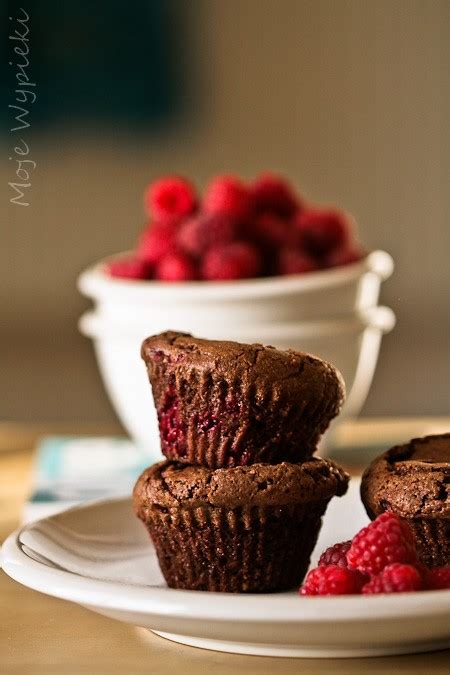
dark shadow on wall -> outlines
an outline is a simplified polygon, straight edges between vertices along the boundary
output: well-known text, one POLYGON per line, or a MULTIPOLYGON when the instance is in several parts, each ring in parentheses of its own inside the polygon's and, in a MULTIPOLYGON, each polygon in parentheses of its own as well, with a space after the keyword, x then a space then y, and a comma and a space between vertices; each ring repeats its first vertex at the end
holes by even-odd
POLYGON ((23 119, 32 119, 34 129, 51 129, 62 126, 78 126, 82 128, 98 122, 130 132, 157 129, 189 114, 192 80, 190 72, 189 46, 184 34, 189 24, 190 4, 172 0, 133 0, 129 3, 118 0, 85 0, 81 2, 54 0, 0 0, 0 100, 5 103, 0 109, 0 130, 7 131, 14 123, 14 118, 21 111, 6 104, 21 106, 30 112, 23 119))

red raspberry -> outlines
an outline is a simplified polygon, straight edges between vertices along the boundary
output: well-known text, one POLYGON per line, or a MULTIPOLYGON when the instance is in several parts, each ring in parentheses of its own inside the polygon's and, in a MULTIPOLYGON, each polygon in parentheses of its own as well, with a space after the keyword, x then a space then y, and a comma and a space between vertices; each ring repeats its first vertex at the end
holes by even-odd
POLYGON ((440 567, 431 569, 426 571, 424 575, 425 581, 425 587, 429 590, 450 589, 450 567, 449 566, 445 567, 440 567))
POLYGON ((190 218, 180 225, 176 238, 178 244, 182 250, 191 255, 199 257, 208 249, 212 246, 229 243, 238 238, 238 225, 236 221, 225 214, 216 213, 214 214, 199 216, 190 218))
POLYGON ((218 214, 212 214, 206 217, 204 226, 207 233, 206 236, 207 244, 208 248, 218 245, 228 244, 239 239, 240 233, 240 228, 237 220, 225 214, 216 213, 218 214))
POLYGON ((314 271, 318 269, 318 265, 314 259, 309 255, 301 250, 289 247, 283 247, 278 254, 278 273, 282 275, 301 274, 314 271))
POLYGON ((181 224, 176 235, 176 243, 182 250, 189 254, 199 256, 202 252, 205 246, 203 225, 201 217, 193 216, 181 224))
POLYGON ((177 219, 192 213, 196 206, 197 200, 194 187, 186 179, 176 176, 169 176, 158 179, 147 188, 144 197, 146 212, 157 220, 165 221, 170 220, 177 219))
POLYGON ((161 281, 179 282, 193 280, 197 279, 197 274, 195 266, 188 256, 175 250, 174 252, 168 253, 158 264, 155 270, 155 278, 161 281))
POLYGON ((372 577, 370 581, 363 586, 362 591, 363 594, 369 594, 392 593, 417 591, 422 589, 422 579, 418 570, 410 564, 394 563, 387 566, 378 574, 372 577))
POLYGON ((114 260, 107 264, 107 270, 111 276, 126 279, 149 279, 151 276, 151 266, 144 261, 131 257, 114 260))
POLYGON ((258 276, 261 269, 261 257, 257 249, 250 244, 242 242, 236 242, 223 246, 219 246, 212 248, 207 252, 203 262, 202 271, 203 278, 210 280, 228 280, 250 278, 258 276))
POLYGON ((360 593, 365 582, 366 578, 356 570, 351 570, 334 564, 318 567, 310 571, 307 576, 303 585, 299 591, 301 595, 343 595, 356 594, 360 593))
POLYGON ((337 543, 330 547, 325 550, 320 557, 318 565, 320 566, 336 565, 343 568, 347 568, 348 566, 346 555, 351 545, 351 540, 339 543, 337 543))
POLYGON ((250 216, 252 205, 250 193, 248 189, 238 178, 231 176, 219 176, 210 183, 206 191, 203 202, 204 210, 209 213, 223 213, 235 218, 240 221, 244 221, 250 216))
POLYGON ((325 267, 334 267, 346 265, 357 262, 364 257, 364 252, 360 247, 354 244, 347 244, 331 251, 325 258, 323 262, 325 267))
POLYGON ((171 223, 155 223, 147 227, 142 233, 139 239, 136 251, 136 255, 139 259, 151 264, 156 264, 166 255, 175 249, 174 245, 176 229, 171 223))
POLYGON ((284 218, 290 218, 295 212, 299 210, 301 203, 286 180, 270 173, 264 173, 259 176, 251 186, 251 190, 254 206, 257 211, 267 211, 272 212, 284 218))
POLYGON ((294 244, 296 239, 297 233, 292 227, 290 223, 273 213, 264 212, 253 217, 246 227, 247 234, 255 243, 265 245, 271 248, 289 244, 294 244))
POLYGON ((312 255, 326 255, 336 248, 342 246, 349 240, 350 234, 350 222, 348 217, 343 213, 335 209, 323 209, 315 208, 306 210, 300 213, 296 219, 296 224, 301 235, 304 246, 312 255))
POLYGON ((396 515, 385 511, 366 527, 356 534, 352 541, 351 546, 347 554, 348 567, 357 569, 371 576, 378 574, 387 566, 393 563, 408 563, 413 564, 417 561, 414 536, 408 524, 396 515))

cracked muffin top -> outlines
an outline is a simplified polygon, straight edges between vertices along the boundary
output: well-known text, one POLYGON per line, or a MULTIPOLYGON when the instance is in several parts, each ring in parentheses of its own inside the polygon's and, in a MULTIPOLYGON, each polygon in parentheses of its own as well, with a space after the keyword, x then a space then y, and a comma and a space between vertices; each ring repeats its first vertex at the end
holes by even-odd
POLYGON ((292 350, 282 350, 260 344, 246 344, 230 341, 201 339, 179 332, 168 331, 148 338, 143 342, 141 354, 149 369, 154 364, 163 363, 179 368, 194 368, 200 371, 212 371, 231 380, 239 379, 243 385, 248 379, 257 386, 267 384, 279 386, 280 390, 288 391, 297 396, 302 387, 308 390, 310 397, 314 392, 318 395, 334 400, 337 410, 341 407, 344 397, 345 389, 342 377, 332 365, 312 355, 292 350))
POLYGON ((450 433, 414 439, 408 443, 394 447, 373 461, 363 474, 361 489, 361 498, 371 518, 384 511, 390 510, 406 518, 450 518, 450 433))
POLYGON ((331 461, 314 458, 300 464, 281 463, 276 465, 262 464, 215 470, 166 461, 156 464, 146 469, 139 478, 134 489, 134 505, 137 515, 145 520, 146 511, 150 508, 171 508, 175 507, 190 508, 206 506, 235 508, 242 506, 278 506, 314 502, 345 494, 348 484, 349 477, 343 470, 331 461))

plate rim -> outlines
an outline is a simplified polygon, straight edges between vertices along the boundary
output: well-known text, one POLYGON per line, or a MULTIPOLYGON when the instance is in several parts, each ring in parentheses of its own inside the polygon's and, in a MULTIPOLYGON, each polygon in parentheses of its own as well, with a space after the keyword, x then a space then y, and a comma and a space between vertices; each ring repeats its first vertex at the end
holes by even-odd
MULTIPOLYGON (((353 596, 299 597, 297 593, 269 594, 237 594, 182 590, 159 587, 135 585, 114 581, 98 580, 65 570, 58 569, 30 557, 23 549, 20 539, 21 533, 34 525, 47 521, 51 516, 17 529, 4 542, 2 548, 2 566, 5 572, 17 582, 48 595, 84 605, 112 610, 138 613, 150 616, 159 616, 206 621, 223 621, 264 623, 324 623, 336 621, 372 621, 402 619, 413 616, 417 619, 429 616, 450 615, 450 590, 441 590, 391 595, 353 596), (403 602, 395 602, 400 596, 403 602), (260 611, 264 607, 268 608, 266 612, 260 611)), ((86 502, 63 512, 91 509, 98 505, 130 501, 130 497, 117 497, 86 502)))

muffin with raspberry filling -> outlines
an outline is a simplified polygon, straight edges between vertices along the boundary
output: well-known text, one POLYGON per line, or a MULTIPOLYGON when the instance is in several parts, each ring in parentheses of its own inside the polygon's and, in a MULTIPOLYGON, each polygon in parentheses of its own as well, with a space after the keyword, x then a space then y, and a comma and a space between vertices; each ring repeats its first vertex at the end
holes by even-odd
POLYGON ((291 350, 283 351, 258 344, 241 344, 236 342, 199 339, 187 334, 168 332, 147 338, 142 345, 142 356, 147 366, 157 412, 163 453, 168 459, 210 468, 233 467, 257 463, 300 462, 311 457, 321 436, 340 409, 344 399, 344 385, 341 376, 333 366, 311 355, 291 350))

